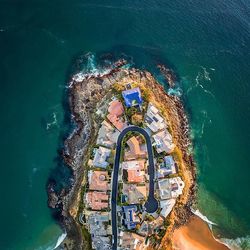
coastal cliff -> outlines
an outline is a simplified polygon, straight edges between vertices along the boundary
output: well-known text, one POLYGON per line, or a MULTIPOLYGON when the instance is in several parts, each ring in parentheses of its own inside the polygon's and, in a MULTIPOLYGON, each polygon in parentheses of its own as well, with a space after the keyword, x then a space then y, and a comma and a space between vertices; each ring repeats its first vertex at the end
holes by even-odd
MULTIPOLYGON (((175 228, 186 223, 192 214, 190 208, 195 200, 195 164, 190 149, 192 145, 189 136, 189 129, 188 120, 185 114, 183 105, 179 97, 166 94, 164 89, 155 79, 151 73, 133 68, 127 69, 122 67, 126 62, 122 60, 114 64, 113 68, 107 73, 103 75, 87 76, 81 79, 78 77, 73 78, 69 90, 69 103, 72 115, 72 122, 75 126, 74 131, 65 142, 65 146, 62 155, 65 162, 73 171, 74 182, 69 192, 65 193, 56 194, 53 188, 53 182, 48 188, 50 207, 59 209, 60 213, 60 220, 67 233, 67 238, 63 244, 64 249, 88 249, 87 236, 83 233, 78 220, 78 211, 81 204, 81 197, 84 191, 81 187, 86 181, 86 162, 90 153, 90 146, 96 139, 98 128, 102 120, 96 113, 97 109, 101 108, 107 100, 111 97, 114 86, 118 86, 122 82, 137 82, 141 88, 146 90, 150 100, 157 104, 160 108, 164 117, 168 122, 175 145, 177 149, 175 152, 182 179, 185 183, 185 187, 182 195, 175 206, 169 218, 169 224, 167 231, 160 244, 156 248, 163 249, 171 249, 171 237, 175 228)), ((170 76, 168 70, 167 80, 170 76)), ((167 71, 162 70, 162 74, 167 71)))

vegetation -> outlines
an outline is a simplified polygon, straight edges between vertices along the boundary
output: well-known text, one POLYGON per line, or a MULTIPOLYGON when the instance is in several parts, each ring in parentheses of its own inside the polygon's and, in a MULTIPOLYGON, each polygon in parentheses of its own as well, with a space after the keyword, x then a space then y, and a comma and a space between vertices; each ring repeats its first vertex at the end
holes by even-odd
POLYGON ((108 164, 109 163, 112 167, 114 163, 115 154, 115 150, 111 150, 111 153, 108 159, 107 160, 108 164))
POLYGON ((164 228, 166 229, 171 223, 169 218, 166 218, 163 223, 164 228))
POLYGON ((134 125, 138 126, 142 126, 143 124, 143 118, 142 114, 134 114, 131 118, 131 123, 134 125))
POLYGON ((157 234, 160 239, 163 238, 164 234, 165 236, 166 230, 165 229, 161 229, 157 232, 159 233, 157 234))
POLYGON ((155 220, 155 218, 151 215, 148 214, 145 216, 145 220, 151 222, 155 220))
POLYGON ((129 107, 131 108, 126 108, 125 110, 125 114, 127 118, 129 123, 131 123, 132 118, 133 114, 134 116, 138 111, 136 107, 129 107))
POLYGON ((149 102, 152 95, 151 91, 147 88, 143 87, 140 87, 141 92, 143 100, 146 102, 149 102))
POLYGON ((82 231, 82 235, 84 240, 84 244, 85 242, 87 246, 86 245, 86 249, 92 249, 91 242, 91 236, 87 229, 86 230, 85 226, 83 226, 81 227, 82 231))
POLYGON ((123 85, 118 83, 116 83, 112 85, 113 90, 119 94, 125 89, 123 85))

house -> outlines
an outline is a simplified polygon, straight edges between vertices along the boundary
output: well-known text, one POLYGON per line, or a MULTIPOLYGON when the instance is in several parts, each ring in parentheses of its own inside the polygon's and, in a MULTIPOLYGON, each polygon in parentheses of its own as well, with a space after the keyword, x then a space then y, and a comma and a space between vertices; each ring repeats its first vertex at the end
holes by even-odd
POLYGON ((94 167, 107 168, 107 166, 110 164, 107 161, 107 160, 110 156, 111 154, 111 150, 103 147, 101 145, 99 148, 95 150, 95 153, 94 158, 92 163, 94 167))
POLYGON ((92 211, 87 213, 86 214, 86 222, 90 236, 91 234, 92 249, 101 250, 111 250, 112 248, 111 237, 112 233, 112 229, 110 223, 110 214, 107 212, 97 212, 92 211))
POLYGON ((161 200, 160 203, 161 210, 160 214, 164 217, 166 218, 169 215, 173 208, 175 204, 176 200, 177 199, 170 199, 166 200, 161 200))
POLYGON ((88 176, 89 188, 91 190, 106 191, 110 189, 109 183, 109 179, 108 172, 106 171, 95 171, 91 170, 88 172, 88 176))
POLYGON ((119 131, 113 127, 110 123, 104 120, 100 129, 99 130, 97 139, 97 143, 98 145, 102 145, 106 147, 113 148, 116 143, 117 140, 119 135, 119 131))
POLYGON ((173 143, 171 134, 165 129, 166 130, 161 131, 154 135, 153 136, 154 141, 153 146, 157 147, 156 148, 157 153, 161 153, 163 152, 170 153, 174 150, 175 146, 175 144, 173 143))
POLYGON ((135 233, 121 231, 119 236, 119 240, 118 249, 127 250, 143 250, 145 246, 144 242, 145 240, 145 238, 135 233))
POLYGON ((169 175, 171 174, 175 174, 176 173, 176 169, 175 162, 172 156, 165 156, 164 158, 164 162, 160 164, 158 170, 157 169, 157 174, 158 178, 164 178, 169 175))
POLYGON ((175 178, 162 179, 158 181, 159 191, 160 198, 163 200, 166 199, 177 198, 180 194, 181 196, 184 187, 184 183, 181 179, 180 177, 173 177, 175 178))
POLYGON ((141 202, 141 201, 146 199, 148 192, 146 185, 139 186, 134 184, 128 184, 124 183, 123 186, 123 195, 126 195, 127 199, 127 202, 130 204, 137 204, 141 202))
POLYGON ((137 183, 144 182, 145 180, 145 160, 138 160, 134 161, 126 161, 122 162, 123 178, 129 182, 130 183, 137 183))
POLYGON ((109 195, 104 192, 90 191, 86 193, 86 198, 85 198, 87 206, 93 210, 100 210, 105 209, 109 207, 109 202, 108 204, 109 199, 109 195))
POLYGON ((163 129, 167 127, 167 126, 164 119, 163 118, 160 114, 160 111, 151 103, 149 103, 148 106, 147 111, 145 117, 145 122, 148 128, 154 133, 163 129))
POLYGON ((141 93, 140 89, 138 87, 136 88, 130 89, 123 91, 122 90, 122 95, 124 99, 126 107, 130 107, 139 106, 141 105, 143 100, 142 101, 141 93))
POLYGON ((135 229, 136 225, 140 222, 140 220, 136 213, 137 213, 137 206, 135 205, 131 205, 127 206, 123 206, 122 208, 123 214, 123 222, 125 226, 126 226, 128 230, 135 229))
POLYGON ((123 115, 124 111, 123 105, 122 104, 119 100, 115 99, 116 100, 112 100, 109 104, 108 111, 108 113, 118 116, 118 117, 123 115))
POLYGON ((124 109, 122 103, 118 100, 112 100, 109 105, 107 118, 113 125, 115 127, 120 131, 122 131, 127 125, 124 121, 123 117, 122 116, 124 112, 124 109))
POLYGON ((107 212, 92 212, 87 216, 86 220, 90 234, 96 236, 106 236, 110 234, 112 234, 110 226, 108 226, 106 225, 110 223, 110 214, 107 212))
POLYGON ((134 160, 140 158, 146 158, 147 154, 146 150, 143 149, 140 144, 139 140, 134 136, 127 141, 128 147, 129 145, 129 150, 125 152, 124 158, 126 161, 130 160, 134 160))
POLYGON ((92 249, 99 250, 112 250, 112 248, 111 237, 103 236, 92 236, 92 249))
POLYGON ((154 220, 150 222, 148 221, 144 221, 141 225, 138 231, 139 234, 145 236, 151 235, 155 233, 155 232, 163 226, 164 220, 160 215, 159 217, 154 220))

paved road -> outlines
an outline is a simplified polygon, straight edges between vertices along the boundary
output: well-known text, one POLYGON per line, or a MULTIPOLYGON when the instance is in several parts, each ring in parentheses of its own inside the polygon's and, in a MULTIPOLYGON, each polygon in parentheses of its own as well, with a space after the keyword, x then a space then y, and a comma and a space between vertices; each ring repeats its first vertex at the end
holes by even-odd
POLYGON ((153 150, 150 137, 148 133, 142 128, 135 126, 130 126, 126 128, 120 133, 120 134, 117 141, 116 150, 115 160, 114 165, 112 182, 111 207, 112 219, 111 217, 112 227, 113 241, 113 245, 112 249, 115 250, 117 249, 117 202, 118 180, 118 174, 121 155, 121 152, 122 140, 127 133, 131 131, 139 132, 141 134, 145 137, 146 142, 147 146, 148 158, 149 161, 148 172, 150 178, 149 187, 149 195, 147 200, 145 204, 146 212, 151 213, 155 212, 158 208, 158 203, 154 196, 154 175, 155 177, 154 170, 154 165, 153 150))

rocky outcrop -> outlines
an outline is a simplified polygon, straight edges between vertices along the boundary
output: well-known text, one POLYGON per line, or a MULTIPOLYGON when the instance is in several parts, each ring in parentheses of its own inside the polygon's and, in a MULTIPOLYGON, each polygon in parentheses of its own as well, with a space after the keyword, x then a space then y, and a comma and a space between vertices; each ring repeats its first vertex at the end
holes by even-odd
POLYGON ((168 69, 165 65, 159 64, 157 66, 160 71, 165 78, 168 83, 170 88, 174 87, 176 80, 176 76, 173 70, 169 68, 168 69))

